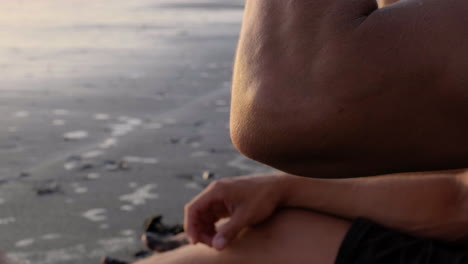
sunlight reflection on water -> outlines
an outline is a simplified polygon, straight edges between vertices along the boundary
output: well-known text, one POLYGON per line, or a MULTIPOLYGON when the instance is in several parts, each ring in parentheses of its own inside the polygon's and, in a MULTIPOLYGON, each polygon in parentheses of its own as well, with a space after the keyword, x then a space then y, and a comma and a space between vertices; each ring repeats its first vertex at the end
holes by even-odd
MULTIPOLYGON (((211 1, 202 1, 188 0, 184 1, 164 0, 52 0, 19 0, 15 1, 4 1, 0 10, 0 77, 4 79, 15 79, 33 76, 63 77, 71 75, 92 74, 96 69, 92 67, 112 65, 124 61, 131 62, 132 54, 144 49, 156 49, 161 48, 163 38, 180 35, 207 24, 238 23, 241 16, 241 9, 221 5, 211 4, 211 7, 219 7, 216 13, 206 7, 211 1)), ((106 70, 103 66, 100 71, 106 70)))

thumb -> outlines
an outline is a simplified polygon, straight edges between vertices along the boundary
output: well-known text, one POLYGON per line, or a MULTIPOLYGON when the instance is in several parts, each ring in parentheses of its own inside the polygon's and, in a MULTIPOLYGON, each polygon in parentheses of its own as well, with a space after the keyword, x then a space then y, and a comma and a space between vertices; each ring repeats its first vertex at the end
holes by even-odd
POLYGON ((213 239, 212 245, 215 249, 220 250, 224 249, 231 241, 235 239, 242 229, 246 228, 248 225, 246 218, 246 215, 241 212, 238 212, 232 216, 229 221, 219 227, 216 234, 213 239))

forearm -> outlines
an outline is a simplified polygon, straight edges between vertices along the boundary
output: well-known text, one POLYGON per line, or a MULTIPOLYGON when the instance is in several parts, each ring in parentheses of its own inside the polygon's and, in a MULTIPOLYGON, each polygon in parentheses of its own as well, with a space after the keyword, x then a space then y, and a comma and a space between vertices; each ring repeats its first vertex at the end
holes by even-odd
POLYGON ((285 206, 307 208, 331 214, 348 219, 362 217, 370 219, 386 226, 417 235, 448 240, 458 240, 468 234, 468 215, 466 211, 464 194, 465 190, 464 181, 466 174, 451 171, 446 172, 417 173, 392 175, 375 177, 338 180, 327 180, 292 177, 287 180, 288 191, 285 206))

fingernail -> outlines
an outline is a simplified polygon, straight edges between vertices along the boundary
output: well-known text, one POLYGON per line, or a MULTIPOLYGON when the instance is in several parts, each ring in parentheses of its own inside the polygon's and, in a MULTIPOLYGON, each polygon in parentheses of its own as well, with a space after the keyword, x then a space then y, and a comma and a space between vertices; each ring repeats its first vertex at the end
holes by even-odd
POLYGON ((226 244, 226 241, 224 237, 220 235, 216 235, 214 239, 213 240, 212 244, 214 248, 220 250, 224 248, 226 244))

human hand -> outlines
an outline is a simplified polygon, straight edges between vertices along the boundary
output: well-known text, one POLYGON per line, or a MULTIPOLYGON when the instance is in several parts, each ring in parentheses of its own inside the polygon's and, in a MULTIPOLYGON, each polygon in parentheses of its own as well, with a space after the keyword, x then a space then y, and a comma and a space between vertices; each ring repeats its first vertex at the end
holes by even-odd
POLYGON ((218 250, 222 250, 245 228, 259 223, 267 219, 281 203, 285 195, 285 179, 289 177, 285 175, 264 174, 262 175, 252 175, 219 180, 212 183, 189 203, 185 206, 185 229, 189 236, 192 243, 203 243, 218 250), (215 226, 218 221, 225 218, 229 218, 227 222, 217 228, 215 226))

